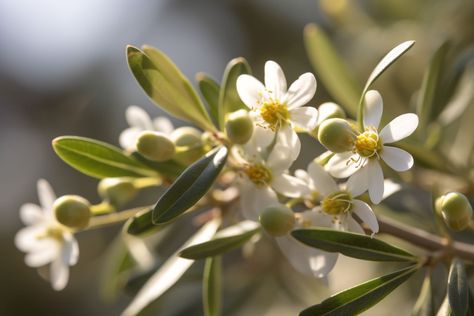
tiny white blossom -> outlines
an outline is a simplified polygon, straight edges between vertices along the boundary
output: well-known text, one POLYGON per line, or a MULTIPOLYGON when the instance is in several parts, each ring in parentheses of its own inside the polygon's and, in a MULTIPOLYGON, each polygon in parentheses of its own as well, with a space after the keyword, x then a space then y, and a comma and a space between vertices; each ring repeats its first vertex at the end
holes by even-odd
POLYGON ((241 148, 236 150, 236 156, 241 166, 241 174, 243 175, 240 181, 241 199, 241 206, 246 218, 254 220, 258 219, 258 213, 268 206, 275 205, 278 201, 275 191, 287 197, 298 197, 304 195, 307 190, 305 183, 301 180, 289 174, 288 169, 294 161, 291 149, 280 142, 280 138, 272 132, 266 129, 256 126, 254 133, 250 141, 241 148), (276 142, 271 149, 268 148, 274 140, 276 136, 276 142))
POLYGON ((412 113, 403 114, 394 119, 379 132, 378 128, 382 116, 383 106, 382 96, 377 91, 373 90, 367 92, 365 99, 364 131, 356 136, 353 150, 347 152, 336 154, 326 163, 326 168, 333 177, 342 178, 350 177, 347 184, 352 187, 358 187, 362 190, 368 189, 370 198, 373 203, 379 203, 382 199, 384 195, 384 178, 380 162, 381 159, 390 167, 396 171, 405 171, 409 169, 413 166, 413 157, 407 152, 399 148, 387 145, 405 138, 412 134, 418 126, 418 116, 412 113))
POLYGON ((299 155, 301 145, 298 137, 293 128, 297 128, 309 131, 313 130, 316 126, 318 117, 318 111, 313 107, 308 107, 302 106, 309 102, 315 94, 316 88, 316 80, 313 74, 307 73, 301 75, 287 90, 287 85, 285 76, 280 66, 273 61, 267 61, 265 65, 265 85, 253 76, 247 75, 242 75, 237 78, 237 90, 239 95, 242 100, 250 109, 257 123, 262 126, 278 132, 284 134, 289 146, 293 149, 293 155, 295 158, 299 155))
POLYGON ((37 182, 38 191, 38 195, 41 206, 29 203, 22 206, 20 210, 20 216, 23 223, 28 226, 19 231, 15 237, 15 243, 17 248, 26 253, 25 262, 29 267, 39 267, 50 264, 50 282, 55 290, 62 290, 67 284, 69 277, 69 266, 76 265, 79 254, 78 244, 72 233, 69 229, 57 222, 53 213, 53 204, 56 198, 55 194, 47 181, 42 179, 37 182))
POLYGON ((122 148, 129 151, 135 151, 138 138, 141 133, 145 131, 155 131, 169 136, 174 131, 174 127, 171 121, 166 117, 157 117, 152 120, 146 111, 139 107, 134 105, 128 107, 125 114, 129 127, 122 131, 119 137, 119 142, 122 148))

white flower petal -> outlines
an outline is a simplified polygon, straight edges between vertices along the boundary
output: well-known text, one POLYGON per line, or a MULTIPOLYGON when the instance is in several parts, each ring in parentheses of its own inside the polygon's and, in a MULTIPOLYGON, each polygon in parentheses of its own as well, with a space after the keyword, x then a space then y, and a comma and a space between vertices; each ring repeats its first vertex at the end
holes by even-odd
POLYGON ((315 187, 318 192, 322 193, 323 196, 326 196, 330 194, 339 190, 338 186, 332 177, 325 171, 323 167, 318 164, 319 163, 312 161, 308 166, 308 173, 315 187))
POLYGON ((389 124, 385 126, 379 134, 384 144, 388 143, 392 143, 405 138, 412 134, 416 129, 419 121, 418 116, 412 113, 408 113, 399 116, 392 120, 389 124))
POLYGON ((302 180, 307 183, 310 181, 309 176, 309 175, 306 170, 301 169, 297 169, 296 171, 295 169, 294 175, 298 178, 302 180))
POLYGON ((321 104, 318 109, 318 117, 317 122, 318 125, 322 123, 325 120, 329 118, 337 111, 339 111, 340 108, 336 103, 332 102, 326 102, 322 104, 321 104))
POLYGON ((265 86, 270 92, 276 100, 280 100, 286 92, 287 86, 286 79, 282 70, 280 66, 276 62, 272 61, 267 61, 265 64, 265 86))
POLYGON ((139 128, 135 127, 130 127, 121 132, 120 136, 119 137, 119 143, 122 148, 127 150, 132 151, 136 150, 136 144, 139 136, 143 130, 139 128))
POLYGON ((377 233, 379 230, 379 225, 376 217, 370 206, 366 203, 362 201, 358 200, 353 200, 352 203, 353 206, 351 210, 365 223, 369 226, 373 233, 377 233))
POLYGON ((321 207, 316 207, 311 210, 302 212, 300 213, 304 221, 305 222, 309 222, 315 227, 326 227, 328 228, 333 227, 333 218, 332 216, 327 214, 322 211, 321 207))
POLYGON ((41 240, 37 238, 45 233, 45 228, 41 225, 36 225, 34 226, 28 226, 19 230, 15 236, 15 246, 20 250, 24 252, 29 252, 39 248, 41 248, 41 240))
POLYGON ((278 133, 278 139, 277 141, 282 145, 287 147, 292 150, 291 151, 292 155, 292 161, 296 160, 299 155, 301 148, 301 143, 299 138, 296 132, 288 125, 279 130, 278 133))
POLYGON ((365 128, 372 126, 377 130, 382 116, 383 110, 383 103, 382 98, 379 92, 375 90, 371 90, 366 93, 365 98, 365 102, 364 115, 363 119, 365 128))
POLYGON ((37 183, 37 188, 39 201, 45 215, 49 216, 53 216, 52 215, 53 204, 56 199, 56 196, 52 188, 48 182, 49 181, 47 181, 43 179, 39 179, 37 183))
POLYGON ((126 114, 125 112, 126 119, 130 127, 135 127, 139 128, 143 130, 154 130, 152 121, 150 117, 146 111, 140 107, 134 105, 127 107, 126 114))
POLYGON ((240 193, 241 191, 240 204, 241 208, 244 218, 255 221, 258 221, 259 215, 262 210, 269 206, 278 205, 279 203, 276 194, 273 190, 268 187, 262 187, 264 188, 257 187, 251 182, 247 180, 242 180, 240 184, 240 193))
POLYGON ((249 157, 256 157, 271 144, 275 137, 275 133, 268 129, 261 127, 257 125, 254 125, 254 131, 252 136, 250 140, 244 145, 242 147, 245 153, 249 157))
POLYGON ((290 111, 290 119, 293 124, 297 127, 307 131, 311 131, 315 129, 317 125, 318 119, 318 112, 316 108, 312 107, 299 107, 301 108, 296 108, 290 111))
POLYGON ((393 169, 400 172, 408 170, 413 166, 414 162, 412 155, 404 150, 395 147, 389 146, 384 146, 381 153, 381 156, 385 163, 393 169))
POLYGON ((347 227, 350 232, 358 233, 361 234, 365 234, 365 232, 358 222, 351 216, 348 216, 346 220, 347 222, 347 227))
POLYGON ((63 261, 72 266, 76 264, 78 260, 79 254, 79 249, 77 241, 72 234, 68 233, 63 234, 64 242, 61 251, 61 255, 63 259, 63 261))
POLYGON ((283 172, 287 170, 291 165, 293 161, 292 153, 290 148, 284 146, 279 144, 277 144, 273 149, 267 159, 267 163, 268 168, 272 171, 272 173, 278 174, 283 172))
POLYGON ((63 289, 64 289, 68 282, 69 276, 69 267, 67 263, 63 261, 61 257, 59 257, 51 263, 50 270, 50 281, 54 290, 59 291, 63 289))
POLYGON ((302 106, 308 103, 313 97, 315 93, 317 84, 316 83, 316 79, 312 73, 305 73, 299 77, 296 81, 292 83, 282 101, 282 102, 287 104, 289 110, 302 106))
POLYGON ((308 188, 304 181, 295 177, 291 176, 287 174, 280 174, 278 175, 274 175, 274 177, 271 184, 274 189, 279 193, 285 196, 290 197, 300 197, 310 192, 308 188))
POLYGON ((385 179, 387 180, 384 180, 384 190, 383 199, 384 199, 401 190, 401 185, 389 179, 385 179))
POLYGON ((356 197, 360 195, 365 192, 368 188, 369 177, 368 172, 368 165, 365 165, 365 166, 361 168, 351 176, 349 178, 346 185, 346 189, 351 193, 353 197, 356 197))
POLYGON ((22 221, 25 225, 32 225, 40 222, 44 220, 44 215, 41 208, 38 205, 30 203, 29 203, 22 205, 20 209, 20 217, 22 221))
POLYGON ((262 105, 261 100, 265 93, 265 86, 258 80, 254 77, 249 75, 244 74, 239 76, 236 83, 237 91, 242 101, 246 105, 251 109, 258 108, 262 105))
POLYGON ((160 116, 161 117, 157 117, 153 120, 153 124, 156 131, 161 132, 167 135, 169 135, 173 132, 174 128, 173 124, 169 118, 160 116))
POLYGON ((56 241, 49 239, 43 239, 41 248, 38 248, 33 251, 28 253, 25 257, 25 263, 30 267, 40 267, 45 265, 53 261, 58 257, 59 253, 59 249, 58 244, 56 241))
POLYGON ((338 253, 333 253, 325 252, 321 251, 321 254, 313 255, 309 256, 309 261, 310 267, 313 273, 316 277, 321 278, 325 277, 331 272, 335 265, 337 261, 338 257, 338 253))
POLYGON ((358 163, 351 161, 351 159, 358 159, 359 156, 350 152, 343 152, 345 153, 335 154, 329 160, 325 166, 325 170, 329 172, 333 177, 340 178, 346 178, 358 171, 358 163))
POLYGON ((369 196, 371 200, 374 204, 378 204, 382 200, 384 191, 384 179, 383 172, 380 165, 378 161, 369 160, 368 164, 369 184, 369 196))

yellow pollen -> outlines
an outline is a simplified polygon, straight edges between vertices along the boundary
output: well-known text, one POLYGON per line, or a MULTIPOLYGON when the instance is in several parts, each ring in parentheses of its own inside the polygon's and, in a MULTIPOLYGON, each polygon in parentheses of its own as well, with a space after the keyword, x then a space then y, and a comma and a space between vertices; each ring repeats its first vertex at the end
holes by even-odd
POLYGON ((355 143, 355 152, 359 154, 360 156, 368 158, 373 157, 380 150, 382 146, 378 133, 375 131, 370 130, 366 130, 365 132, 357 136, 355 143))
POLYGON ((271 182, 272 176, 270 170, 263 165, 262 164, 258 164, 250 165, 251 164, 244 166, 244 171, 249 179, 256 185, 259 186, 263 186, 267 185, 271 182))
POLYGON ((46 238, 52 238, 62 242, 63 238, 63 231, 60 227, 50 226, 45 231, 40 234, 39 233, 36 237, 38 240, 46 238))
POLYGON ((260 110, 260 114, 264 121, 268 123, 270 129, 275 130, 281 127, 287 122, 290 117, 289 111, 288 110, 286 104, 282 104, 277 101, 268 101, 263 104, 260 110))
POLYGON ((324 212, 331 215, 338 215, 350 211, 352 198, 351 194, 348 192, 342 191, 340 192, 336 192, 327 196, 327 197, 322 200, 321 205, 324 212))

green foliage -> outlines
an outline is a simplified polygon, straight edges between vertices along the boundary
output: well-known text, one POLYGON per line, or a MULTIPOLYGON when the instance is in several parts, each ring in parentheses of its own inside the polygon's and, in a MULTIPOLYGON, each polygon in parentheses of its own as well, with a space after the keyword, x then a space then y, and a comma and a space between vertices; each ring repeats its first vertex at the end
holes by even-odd
POLYGON ((221 291, 222 283, 221 279, 222 271, 222 261, 220 256, 207 258, 206 260, 204 269, 203 282, 203 294, 204 316, 219 316, 221 313, 221 291))
POLYGON ((183 213, 192 206, 207 193, 222 169, 226 163, 228 152, 226 147, 219 147, 188 167, 176 180, 160 198, 154 208, 152 215, 152 220, 154 224, 161 224, 172 220, 183 213))
POLYGON ((202 259, 219 255, 239 247, 248 241, 248 240, 261 230, 257 223, 250 221, 244 221, 222 230, 216 234, 213 239, 201 244, 197 244, 184 249, 180 252, 180 256, 189 259, 202 259))
POLYGON ((459 259, 454 259, 451 265, 448 280, 448 297, 449 305, 451 309, 454 316, 465 316, 468 310, 469 300, 469 284, 464 265, 459 259))
POLYGON ((213 79, 207 75, 203 73, 197 73, 196 78, 197 82, 202 95, 206 101, 209 107, 209 111, 211 116, 214 121, 214 123, 218 124, 219 120, 218 116, 219 110, 218 108, 219 104, 220 85, 213 79))
POLYGON ((366 260, 377 261, 389 261, 412 262, 418 260, 415 256, 406 251, 382 241, 368 236, 348 232, 338 231, 330 229, 319 228, 317 229, 299 229, 295 230, 290 234, 298 240, 309 246, 332 252, 339 252, 347 256, 366 260))
POLYGON ((156 232, 166 225, 157 225, 153 224, 152 219, 152 214, 153 210, 150 206, 150 209, 145 209, 139 212, 132 217, 128 219, 124 226, 124 230, 129 234, 134 235, 141 235, 150 234, 156 232))
POLYGON ((54 150, 59 157, 73 168, 89 176, 101 179, 109 177, 142 177, 157 176, 157 173, 135 159, 124 154, 120 149, 108 144, 98 141, 92 139, 74 136, 63 136, 54 139, 52 143, 54 150))
POLYGON ((398 271, 371 280, 349 289, 343 291, 330 297, 321 303, 310 307, 300 312, 299 316, 307 316, 356 315, 368 309, 376 304, 396 288, 403 283, 414 273, 420 268, 417 264, 398 271))
POLYGON ((189 81, 169 58, 162 52, 155 48, 144 46, 142 50, 132 46, 127 46, 127 58, 130 69, 138 83, 153 102, 167 112, 172 115, 183 120, 194 123, 203 129, 212 131, 215 130, 210 118, 196 92, 189 81))
POLYGON ((425 275, 424 281, 418 298, 413 309, 412 316, 430 316, 435 314, 435 310, 432 285, 430 272, 428 271, 425 275))

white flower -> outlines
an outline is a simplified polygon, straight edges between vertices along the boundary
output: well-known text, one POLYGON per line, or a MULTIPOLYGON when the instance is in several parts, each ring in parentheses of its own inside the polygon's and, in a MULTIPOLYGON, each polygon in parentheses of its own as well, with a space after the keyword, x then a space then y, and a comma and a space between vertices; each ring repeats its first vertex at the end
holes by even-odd
POLYGON ((269 130, 257 126, 252 137, 249 142, 240 149, 236 149, 235 153, 243 176, 240 181, 241 199, 241 205, 244 216, 248 219, 257 220, 259 212, 265 208, 279 202, 278 201, 275 191, 287 197, 298 197, 304 195, 307 190, 305 183, 301 180, 288 174, 288 169, 294 161, 291 149, 280 142, 280 137, 269 130), (275 137, 277 138, 273 148, 268 150, 275 137))
POLYGON ((143 131, 153 131, 165 134, 169 136, 174 129, 172 122, 166 117, 158 117, 152 120, 145 110, 139 107, 132 105, 127 108, 125 115, 128 123, 130 127, 121 132, 119 139, 119 143, 125 150, 132 151, 136 151, 136 143, 139 136, 143 131))
POLYGON ((314 75, 310 73, 306 73, 302 75, 287 89, 286 79, 280 66, 273 61, 267 61, 265 65, 265 86, 253 76, 247 75, 242 75, 237 78, 237 90, 239 95, 242 100, 251 110, 258 124, 273 131, 278 131, 284 134, 289 146, 293 147, 293 155, 296 159, 300 150, 300 142, 298 136, 293 130, 294 127, 305 130, 311 131, 316 127, 318 116, 318 112, 316 108, 303 106, 311 100, 315 93, 316 89, 316 81, 314 75))
POLYGON ((24 204, 20 210, 20 216, 23 223, 28 226, 19 231, 15 237, 15 243, 18 249, 26 253, 25 262, 29 267, 40 267, 50 263, 50 282, 55 290, 62 290, 67 284, 69 276, 69 267, 77 263, 79 253, 78 244, 71 231, 57 222, 53 213, 53 204, 56 198, 52 189, 47 181, 42 179, 37 182, 38 191, 38 195, 41 206, 33 204, 24 204))
POLYGON ((364 131, 357 135, 352 152, 347 152, 336 154, 330 159, 326 165, 326 169, 333 176, 337 178, 345 178, 350 176, 347 186, 360 188, 360 190, 364 190, 368 189, 370 198, 372 202, 377 204, 382 200, 384 193, 384 178, 380 162, 381 159, 390 167, 396 171, 405 171, 409 169, 413 166, 413 157, 407 152, 399 148, 387 145, 395 142, 407 137, 413 133, 417 127, 418 123, 418 119, 417 115, 410 113, 404 114, 399 116, 394 119, 379 132, 378 129, 382 114, 383 108, 382 98, 376 90, 367 91, 365 98, 364 131))

